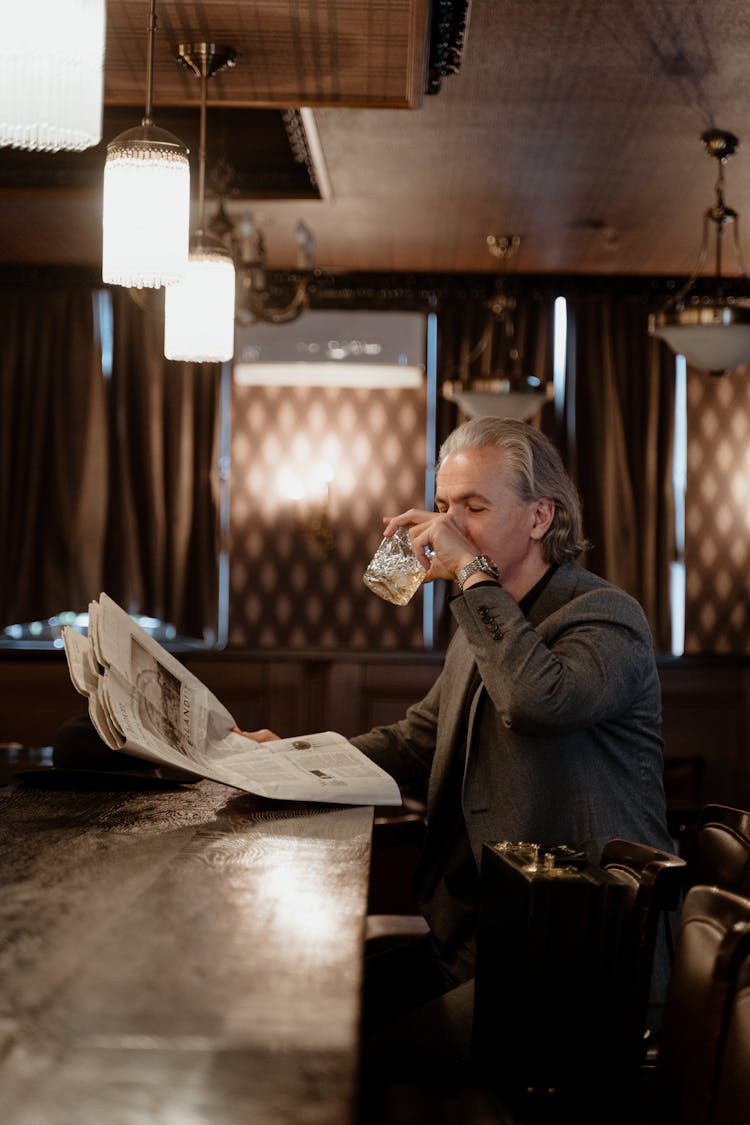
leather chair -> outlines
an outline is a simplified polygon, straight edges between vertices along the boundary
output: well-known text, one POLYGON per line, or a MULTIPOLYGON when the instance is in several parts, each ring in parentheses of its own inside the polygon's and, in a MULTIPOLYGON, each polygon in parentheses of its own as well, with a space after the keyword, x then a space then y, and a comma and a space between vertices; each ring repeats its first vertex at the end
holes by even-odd
POLYGON ((717 1077, 722 1072, 724 1081, 723 1105, 731 1104, 738 1083, 747 1083, 746 1072, 736 1079, 736 1055, 728 1053, 727 1043, 747 1054, 747 1042, 736 1039, 747 1016, 746 990, 736 1004, 738 967, 745 964, 750 937, 750 899, 716 887, 695 886, 685 895, 673 965, 667 994, 654 1087, 648 1108, 648 1118, 656 1125, 716 1125, 747 1120, 747 1101, 740 1116, 717 1119, 717 1077))
POLYGON ((735 930, 735 941, 732 945, 733 963, 721 965, 719 971, 731 978, 732 984, 727 1007, 711 1125, 736 1125, 750 1116, 750 923, 746 923, 742 930, 735 930))
POLYGON ((699 815, 694 857, 691 865, 690 884, 716 886, 750 897, 750 812, 719 804, 707 804, 699 815))
POLYGON ((620 1025, 622 1063, 625 1069, 632 1071, 643 1062, 648 1044, 648 1015, 655 963, 663 978, 662 991, 666 988, 668 969, 667 956, 671 954, 671 924, 669 913, 677 910, 682 894, 687 865, 685 859, 649 846, 619 838, 608 841, 602 852, 600 865, 630 889, 619 957, 620 1003, 622 1014, 620 1025), (659 933, 662 926, 665 940, 660 944, 659 933))

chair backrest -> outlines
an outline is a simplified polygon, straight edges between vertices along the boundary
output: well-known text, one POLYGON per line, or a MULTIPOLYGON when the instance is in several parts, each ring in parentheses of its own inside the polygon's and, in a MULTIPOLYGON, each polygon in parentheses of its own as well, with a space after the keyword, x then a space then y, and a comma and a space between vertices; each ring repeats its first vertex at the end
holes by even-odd
POLYGON ((674 960, 667 995, 657 1068, 655 1119, 666 1125, 709 1125, 712 1121, 716 1085, 740 952, 750 926, 750 899, 714 886, 694 886, 688 893, 683 904, 674 960))
POLYGON ((719 973, 731 978, 721 1046, 714 1106, 710 1125, 735 1125, 750 1118, 750 922, 735 928, 730 948, 725 951, 728 962, 719 967, 719 973))
POLYGON ((750 895, 750 812, 718 804, 708 804, 703 808, 698 821, 694 860, 690 880, 692 885, 714 885, 741 895, 750 895))
POLYGON ((626 912, 620 958, 620 968, 622 1020, 622 1049, 631 1054, 631 1062, 636 1065, 641 1061, 645 1047, 649 1002, 655 965, 661 978, 661 989, 665 990, 669 967, 666 958, 667 943, 657 952, 660 925, 668 935, 668 913, 677 909, 683 888, 687 863, 682 858, 649 846, 616 837, 606 843, 599 865, 630 888, 629 905, 626 912))

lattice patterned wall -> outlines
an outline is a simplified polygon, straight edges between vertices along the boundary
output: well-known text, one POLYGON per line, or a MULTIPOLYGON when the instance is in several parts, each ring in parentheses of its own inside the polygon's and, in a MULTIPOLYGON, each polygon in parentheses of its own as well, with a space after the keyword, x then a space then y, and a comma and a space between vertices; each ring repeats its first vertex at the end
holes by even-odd
POLYGON ((232 408, 232 443, 229 643, 232 647, 392 649, 422 648, 422 593, 404 607, 391 606, 364 587, 362 574, 381 537, 382 517, 422 502, 424 495, 426 399, 425 390, 270 387, 234 386, 232 408), (333 541, 331 548, 313 534, 313 524, 327 507, 333 541), (329 491, 316 476, 316 469, 325 461, 335 470, 329 491), (295 501, 287 494, 296 488, 307 495, 295 501))
POLYGON ((685 521, 686 604, 685 653, 750 653, 750 382, 744 372, 720 378, 689 370, 687 386, 688 410, 688 467, 685 521))

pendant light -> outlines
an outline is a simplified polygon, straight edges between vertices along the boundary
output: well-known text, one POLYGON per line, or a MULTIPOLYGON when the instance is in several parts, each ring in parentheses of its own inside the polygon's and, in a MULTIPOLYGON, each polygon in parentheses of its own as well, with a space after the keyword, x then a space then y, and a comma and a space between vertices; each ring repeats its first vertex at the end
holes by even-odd
POLYGON ((155 0, 150 0, 147 48, 147 96, 144 116, 140 126, 122 133, 108 145, 104 174, 103 223, 103 282, 136 288, 157 288, 174 282, 185 272, 188 252, 190 195, 188 150, 174 135, 155 126, 152 119, 153 85, 153 47, 156 25, 155 0))
POLYGON ((690 365, 719 376, 750 362, 750 307, 733 299, 722 276, 722 240, 725 227, 731 225, 734 233, 734 246, 742 276, 746 273, 742 257, 738 231, 739 214, 725 203, 723 193, 724 180, 723 166, 739 145, 738 138, 732 133, 717 129, 710 129, 703 133, 701 139, 708 154, 718 161, 718 170, 714 203, 704 214, 702 242, 696 267, 685 285, 662 309, 649 317, 649 333, 664 340, 675 353, 683 355, 690 365), (707 256, 711 223, 715 232, 715 274, 705 295, 690 292, 698 277, 707 256))
POLYGON ((101 141, 103 92, 103 70, 106 17, 105 0, 25 0, 21 3, 9 4, 3 12, 3 37, 0 46, 0 145, 30 150, 83 150, 101 141))
POLYGON ((486 239, 489 253, 500 262, 501 269, 497 277, 494 295, 486 304, 488 313, 478 343, 473 349, 460 379, 446 379, 442 385, 442 396, 456 405, 467 418, 494 416, 526 421, 534 419, 546 402, 554 396, 553 384, 542 374, 533 373, 526 365, 523 346, 523 318, 516 298, 507 284, 510 262, 521 249, 521 236, 514 234, 490 234, 486 239), (475 361, 481 357, 480 371, 476 371, 475 361))
POLYGON ((195 362, 223 362, 232 358, 234 352, 235 270, 233 258, 224 245, 205 233, 206 104, 208 79, 226 66, 234 66, 237 54, 230 48, 204 42, 179 45, 179 58, 201 81, 198 201, 198 226, 191 242, 188 265, 184 278, 168 288, 165 295, 165 355, 168 359, 195 362))

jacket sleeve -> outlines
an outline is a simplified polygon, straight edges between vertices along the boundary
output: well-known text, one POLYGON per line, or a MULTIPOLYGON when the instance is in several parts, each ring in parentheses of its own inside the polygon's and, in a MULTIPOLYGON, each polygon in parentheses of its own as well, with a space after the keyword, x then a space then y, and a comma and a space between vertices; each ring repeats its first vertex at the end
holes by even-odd
POLYGON ((485 689, 505 726, 529 734, 566 733, 625 715, 653 680, 655 665, 651 635, 641 606, 624 591, 609 585, 586 590, 556 610, 536 627, 529 623, 512 597, 500 587, 478 586, 451 603, 452 611, 476 660, 485 689))

